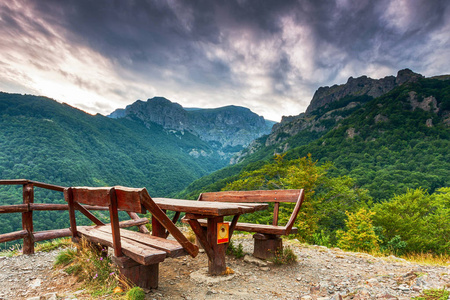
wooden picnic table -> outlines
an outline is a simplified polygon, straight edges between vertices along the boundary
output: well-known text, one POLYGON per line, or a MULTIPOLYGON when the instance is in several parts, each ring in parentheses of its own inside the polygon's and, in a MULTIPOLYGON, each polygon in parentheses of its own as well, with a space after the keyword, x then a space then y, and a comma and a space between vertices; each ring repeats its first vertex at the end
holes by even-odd
MULTIPOLYGON (((229 238, 230 240, 240 215, 246 213, 252 213, 258 211, 264 210, 268 208, 268 204, 264 203, 235 203, 219 202, 199 201, 165 198, 153 198, 153 200, 163 211, 168 210, 176 212, 175 219, 178 219, 180 213, 184 212, 187 220, 205 251, 208 257, 208 272, 212 275, 220 275, 225 274, 226 270, 225 256, 227 243, 218 244, 217 240, 218 230, 218 223, 222 223, 224 216, 233 216, 229 229, 229 238), (197 219, 207 219, 206 233, 202 228, 197 219)), ((156 219, 152 219, 152 235, 166 238, 167 234, 164 228, 156 219)))

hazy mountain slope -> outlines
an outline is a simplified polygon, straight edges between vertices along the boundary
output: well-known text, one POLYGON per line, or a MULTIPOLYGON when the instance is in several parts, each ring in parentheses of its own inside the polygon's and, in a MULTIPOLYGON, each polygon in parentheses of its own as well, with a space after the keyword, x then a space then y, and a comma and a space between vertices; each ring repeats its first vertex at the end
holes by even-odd
POLYGON ((207 152, 211 150, 210 146, 187 132, 182 139, 175 135, 165 132, 161 126, 151 123, 144 124, 126 119, 115 120, 99 115, 93 116, 66 105, 57 103, 49 98, 0 93, 0 134, 1 138, 0 153, 0 178, 24 178, 65 185, 117 185, 146 186, 152 195, 168 195, 180 189, 195 179, 216 169, 222 165, 217 161, 196 158, 188 154, 194 149, 207 152))
POLYGON ((181 134, 188 132, 198 137, 202 140, 210 144, 217 152, 203 153, 203 156, 217 155, 226 160, 242 149, 255 139, 265 134, 270 133, 272 126, 275 122, 268 121, 252 112, 247 108, 236 106, 227 106, 214 109, 184 108, 180 105, 162 97, 155 97, 146 101, 139 100, 123 109, 118 109, 108 116, 114 118, 124 118, 140 120, 146 124, 151 123, 155 123, 160 125, 166 130, 178 132, 181 134))

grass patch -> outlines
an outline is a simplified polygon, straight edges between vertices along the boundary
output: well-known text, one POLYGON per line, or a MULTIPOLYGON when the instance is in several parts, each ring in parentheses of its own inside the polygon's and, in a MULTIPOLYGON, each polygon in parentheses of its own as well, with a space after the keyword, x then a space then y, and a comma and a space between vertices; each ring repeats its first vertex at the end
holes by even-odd
POLYGON ((438 266, 446 266, 450 265, 450 255, 446 254, 440 254, 440 255, 429 253, 412 253, 410 254, 406 254, 401 257, 407 260, 419 264, 438 266))
POLYGON ((269 259, 275 264, 278 265, 291 264, 297 261, 297 257, 293 251, 288 245, 287 247, 283 247, 283 248, 276 251, 273 258, 269 259))
POLYGON ((93 245, 83 238, 78 246, 77 244, 77 249, 69 248, 60 252, 56 258, 55 266, 61 266, 69 274, 77 277, 78 281, 83 282, 83 288, 87 290, 93 297, 98 297, 108 295, 123 296, 123 291, 129 290, 132 286, 119 272, 117 268, 111 261, 110 257, 107 256, 105 250, 99 251, 97 247, 93 245), (114 291, 119 286, 121 292, 114 294, 114 291))
POLYGON ((0 256, 7 257, 11 257, 16 256, 22 254, 22 245, 20 244, 16 244, 12 246, 11 246, 7 249, 4 250, 0 252, 0 256))
POLYGON ((37 243, 35 247, 35 251, 37 252, 41 251, 42 252, 48 252, 61 248, 65 248, 73 245, 73 244, 70 239, 71 238, 63 238, 59 239, 54 239, 54 240, 37 243))
POLYGON ((423 291, 421 296, 415 297, 413 297, 413 299, 418 300, 447 300, 449 297, 450 293, 448 290, 442 289, 428 289, 430 290, 425 290, 423 291))
POLYGON ((145 293, 142 288, 138 287, 133 287, 133 288, 129 290, 126 294, 126 299, 129 300, 144 300, 145 298, 145 293))

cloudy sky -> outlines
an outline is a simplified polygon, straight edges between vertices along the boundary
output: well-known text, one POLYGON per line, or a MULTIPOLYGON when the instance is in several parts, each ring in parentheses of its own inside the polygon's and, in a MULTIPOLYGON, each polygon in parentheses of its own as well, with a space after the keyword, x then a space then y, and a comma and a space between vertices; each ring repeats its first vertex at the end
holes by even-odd
POLYGON ((218 107, 228 105, 245 106, 269 119, 279 121, 282 115, 295 115, 305 111, 316 89, 321 86, 346 83, 348 77, 366 75, 373 78, 395 75, 399 69, 409 68, 426 76, 450 73, 450 0, 297 0, 223 0, 219 1, 157 0, 152 1, 60 0, 0 0, 0 91, 44 95, 72 105, 91 113, 107 114, 140 99, 144 100, 156 96, 163 96, 186 107, 218 107))

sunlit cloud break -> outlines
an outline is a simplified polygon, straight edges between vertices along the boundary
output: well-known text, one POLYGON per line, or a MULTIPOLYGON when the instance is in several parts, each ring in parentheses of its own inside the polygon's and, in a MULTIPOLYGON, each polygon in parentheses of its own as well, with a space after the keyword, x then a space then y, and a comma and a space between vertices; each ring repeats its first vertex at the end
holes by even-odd
POLYGON ((375 78, 396 74, 398 69, 409 68, 426 76, 449 73, 450 39, 450 3, 446 1, 345 1, 175 1, 64 1, 50 0, 32 1, 3 1, 0 5, 0 91, 44 95, 80 108, 90 113, 106 114, 140 99, 163 96, 186 107, 216 107, 228 105, 245 106, 269 119, 279 121, 282 115, 295 115, 304 112, 314 92, 320 86, 345 83, 348 77, 365 75, 375 78))

